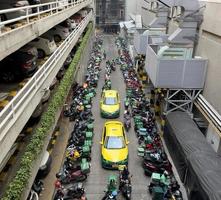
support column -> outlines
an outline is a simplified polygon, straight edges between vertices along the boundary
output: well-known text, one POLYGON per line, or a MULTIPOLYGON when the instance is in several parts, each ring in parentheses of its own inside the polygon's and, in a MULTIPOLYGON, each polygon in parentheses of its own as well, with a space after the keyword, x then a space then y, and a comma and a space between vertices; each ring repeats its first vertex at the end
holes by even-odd
POLYGON ((189 113, 187 114, 192 114, 193 104, 195 100, 198 96, 202 90, 200 89, 168 89, 167 92, 165 100, 165 104, 164 111, 166 115, 173 111, 179 110, 189 113))

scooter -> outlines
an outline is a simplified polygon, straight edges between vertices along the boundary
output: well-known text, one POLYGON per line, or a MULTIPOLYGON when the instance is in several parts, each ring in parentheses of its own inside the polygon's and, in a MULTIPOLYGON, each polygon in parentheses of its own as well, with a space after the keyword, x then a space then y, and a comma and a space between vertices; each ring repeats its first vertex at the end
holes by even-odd
POLYGON ((100 200, 116 200, 117 198, 118 193, 116 185, 117 185, 117 177, 114 175, 110 175, 108 179, 108 181, 107 190, 103 192, 105 192, 105 196, 100 200))
POLYGON ((152 162, 149 162, 144 160, 143 165, 144 171, 146 176, 151 176, 153 172, 154 173, 163 173, 165 170, 169 172, 167 173, 172 173, 172 167, 171 163, 167 160, 168 161, 164 161, 160 164, 156 164, 152 162))
POLYGON ((121 186, 120 191, 121 191, 123 196, 124 196, 126 200, 130 200, 131 199, 132 187, 132 186, 129 180, 125 180, 123 183, 119 183, 123 185, 121 186))
POLYGON ((32 190, 33 190, 38 194, 40 194, 44 188, 43 187, 43 182, 41 180, 37 179, 36 178, 32 186, 32 190))
POLYGON ((83 184, 81 183, 77 183, 72 186, 66 189, 67 188, 59 188, 56 193, 54 199, 55 200, 73 200, 77 198, 78 199, 82 199, 82 197, 85 197, 85 191, 83 187, 83 184))
POLYGON ((72 183, 79 182, 83 181, 87 179, 87 175, 82 173, 81 170, 78 170, 70 173, 67 171, 66 171, 62 173, 58 173, 56 174, 56 178, 63 184, 68 184, 72 183))

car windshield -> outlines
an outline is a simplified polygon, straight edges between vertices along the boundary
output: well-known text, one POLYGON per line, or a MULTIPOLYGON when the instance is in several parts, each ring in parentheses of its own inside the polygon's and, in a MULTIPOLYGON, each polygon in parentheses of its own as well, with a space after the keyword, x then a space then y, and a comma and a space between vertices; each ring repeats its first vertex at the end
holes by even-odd
POLYGON ((125 144, 124 139, 122 136, 116 137, 118 136, 107 136, 105 140, 105 148, 110 149, 120 149, 125 148, 125 144))
POLYGON ((116 98, 112 97, 106 97, 104 100, 104 104, 107 105, 113 105, 117 104, 117 102, 116 98))

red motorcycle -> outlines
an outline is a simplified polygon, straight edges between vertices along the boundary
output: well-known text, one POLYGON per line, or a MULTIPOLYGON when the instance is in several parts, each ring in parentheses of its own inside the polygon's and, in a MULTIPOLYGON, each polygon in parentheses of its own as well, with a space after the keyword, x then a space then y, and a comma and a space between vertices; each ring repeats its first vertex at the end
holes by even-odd
POLYGON ((148 161, 144 160, 143 165, 144 170, 145 174, 145 175, 150 176, 153 174, 151 173, 158 173, 162 174, 165 171, 167 171, 169 174, 172 173, 172 166, 169 160, 164 161, 160 164, 158 164, 148 161))
POLYGON ((62 173, 58 173, 56 174, 56 178, 63 184, 67 184, 77 182, 81 182, 87 179, 87 175, 81 172, 83 171, 79 170, 76 170, 78 171, 66 172, 62 173))

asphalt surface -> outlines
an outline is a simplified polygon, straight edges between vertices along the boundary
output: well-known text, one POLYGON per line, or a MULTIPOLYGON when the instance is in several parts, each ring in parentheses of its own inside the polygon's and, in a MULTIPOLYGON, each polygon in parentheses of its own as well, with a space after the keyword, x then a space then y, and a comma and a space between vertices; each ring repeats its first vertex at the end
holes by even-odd
MULTIPOLYGON (((107 120, 100 117, 100 106, 99 106, 101 90, 103 86, 104 82, 105 62, 102 62, 102 69, 98 86, 97 90, 97 94, 93 101, 93 105, 92 110, 95 120, 93 145, 92 152, 91 171, 88 178, 85 183, 86 196, 90 200, 101 200, 104 195, 104 191, 107 186, 108 175, 114 174, 118 176, 119 172, 116 170, 106 170, 101 167, 101 159, 100 146, 99 142, 101 138, 102 129, 104 124, 107 120)), ((145 200, 152 199, 148 193, 147 186, 151 180, 145 176, 141 164, 143 159, 137 156, 137 147, 138 145, 136 136, 132 127, 127 135, 130 142, 129 145, 129 170, 132 177, 132 199, 137 200, 145 200)), ((123 115, 124 111, 123 100, 125 97, 125 86, 122 74, 119 68, 117 68, 116 71, 112 72, 111 77, 112 85, 112 89, 115 89, 119 91, 121 102, 121 109, 120 116, 119 120, 123 122, 123 115)), ((104 36, 104 42, 103 47, 107 54, 107 59, 112 59, 117 57, 117 49, 114 42, 115 38, 112 36, 104 36)), ((117 199, 121 200, 125 199, 119 195, 117 199)))

